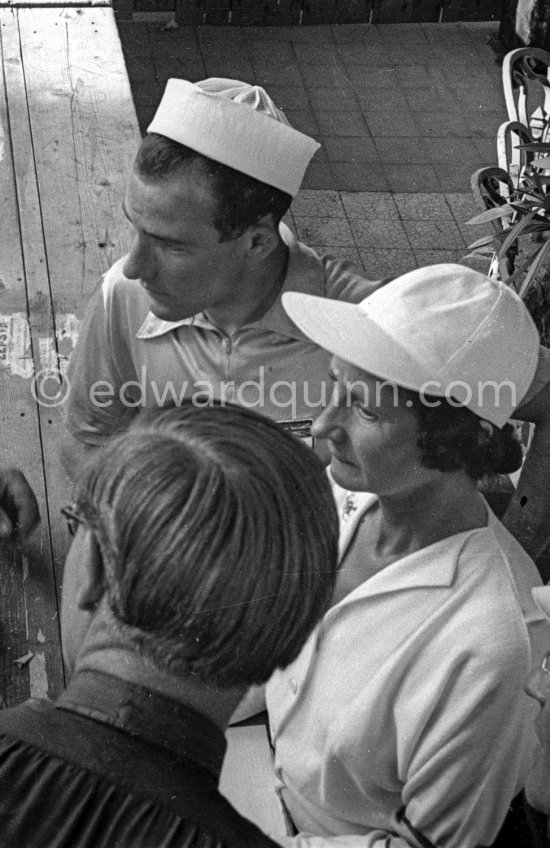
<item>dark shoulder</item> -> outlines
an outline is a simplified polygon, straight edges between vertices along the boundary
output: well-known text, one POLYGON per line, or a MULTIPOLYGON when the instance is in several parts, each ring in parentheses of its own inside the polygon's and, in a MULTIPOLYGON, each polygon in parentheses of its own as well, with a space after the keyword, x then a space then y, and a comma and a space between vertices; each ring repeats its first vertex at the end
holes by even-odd
POLYGON ((274 848, 275 844, 254 825, 238 813, 219 791, 214 776, 190 761, 172 754, 167 755, 157 747, 102 723, 55 707, 52 702, 35 700, 0 713, 0 784, 5 789, 0 797, 0 819, 10 830, 2 844, 41 848, 46 845, 62 848, 110 848, 114 843, 121 848, 148 848, 152 845, 174 848, 184 845, 188 848, 274 848), (96 820, 96 829, 89 830, 87 823, 96 820))

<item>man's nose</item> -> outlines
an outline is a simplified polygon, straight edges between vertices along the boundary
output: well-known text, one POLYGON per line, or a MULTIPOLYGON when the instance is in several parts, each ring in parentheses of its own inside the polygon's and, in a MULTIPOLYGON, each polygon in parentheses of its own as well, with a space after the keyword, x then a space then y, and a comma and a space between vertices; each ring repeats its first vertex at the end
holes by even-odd
POLYGON ((151 280, 152 260, 150 252, 142 237, 137 236, 134 241, 132 248, 125 262, 122 270, 125 277, 129 279, 140 279, 151 280))

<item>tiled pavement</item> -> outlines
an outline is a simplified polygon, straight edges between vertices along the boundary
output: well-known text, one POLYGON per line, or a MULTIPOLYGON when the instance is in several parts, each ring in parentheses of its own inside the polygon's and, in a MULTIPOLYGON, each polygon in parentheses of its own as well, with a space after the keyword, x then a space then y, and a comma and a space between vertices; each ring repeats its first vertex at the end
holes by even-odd
POLYGON ((496 164, 496 130, 506 118, 500 71, 486 38, 496 32, 497 24, 418 24, 287 27, 188 27, 167 31, 157 22, 118 22, 139 123, 144 132, 169 77, 178 76, 194 81, 209 76, 221 76, 263 84, 295 127, 314 136, 322 145, 306 174, 304 188, 293 204, 290 221, 301 238, 312 246, 357 260, 371 277, 404 271, 423 264, 461 259, 468 244, 486 232, 463 225, 476 211, 469 191, 470 175, 480 166, 496 164))

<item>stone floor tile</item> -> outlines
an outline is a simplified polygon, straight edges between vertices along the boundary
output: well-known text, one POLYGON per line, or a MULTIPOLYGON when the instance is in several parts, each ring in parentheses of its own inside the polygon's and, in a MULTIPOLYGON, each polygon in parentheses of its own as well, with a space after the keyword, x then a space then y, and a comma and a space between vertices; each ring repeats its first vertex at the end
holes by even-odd
POLYGON ((446 137, 448 138, 434 137, 425 139, 426 147, 431 156, 431 161, 435 163, 448 164, 452 165, 458 163, 470 163, 473 171, 479 159, 479 151, 471 138, 460 138, 453 136, 446 137))
POLYGON ((392 64, 391 58, 386 47, 381 44, 372 43, 370 44, 349 44, 341 45, 340 50, 341 57, 346 65, 353 66, 359 65, 363 66, 386 67, 392 64))
POLYGON ((408 249, 399 250, 395 249, 367 249, 361 248, 359 251, 361 263, 366 273, 367 279, 380 279, 386 277, 392 277, 401 275, 415 269, 418 263, 412 250, 408 249))
POLYGON ((453 215, 444 195, 437 193, 419 193, 415 194, 397 193, 393 195, 396 206, 403 221, 409 220, 418 221, 429 221, 433 220, 444 221, 453 221, 453 215))
POLYGON ((466 245, 459 228, 453 220, 435 220, 423 221, 405 220, 403 224, 411 245, 415 249, 464 249, 466 245))
POLYGON ((340 194, 341 201, 346 214, 350 220, 358 219, 363 220, 372 220, 377 221, 381 219, 391 219, 395 221, 399 221, 399 216, 393 195, 388 192, 376 192, 372 191, 362 192, 349 192, 341 191, 340 194))
POLYGON ((395 73, 399 84, 405 88, 430 85, 444 85, 446 82, 441 68, 433 66, 418 65, 400 66, 395 69, 395 73))
POLYGON ((426 44, 427 40, 422 24, 418 23, 397 23, 393 24, 387 24, 379 26, 380 34, 385 44, 394 44, 398 41, 403 41, 405 45, 415 42, 422 46, 426 44))
POLYGON ((322 65, 304 64, 300 64, 300 72, 306 87, 311 88, 341 86, 348 90, 352 90, 353 86, 346 69, 343 63, 338 61, 328 61, 322 65))
POLYGON ((424 139, 418 138, 386 136, 388 137, 379 137, 375 136, 374 141, 381 160, 384 163, 407 164, 411 166, 427 164, 431 163, 432 159, 430 150, 424 139))
POLYGON ((292 127, 308 135, 317 136, 320 134, 320 130, 319 123, 316 118, 316 115, 312 109, 294 109, 290 108, 285 110, 285 115, 292 127))
MULTIPOLYGON (((243 45, 245 33, 242 28, 228 25, 227 26, 219 25, 199 25, 194 28, 197 38, 200 43, 205 45, 218 44, 222 47, 232 45, 243 45)), ((181 29, 189 29, 185 27, 181 29)))
POLYGON ((471 226, 464 224, 458 224, 461 233, 467 248, 468 248, 481 238, 492 235, 492 231, 487 225, 471 226))
POLYGON ((370 24, 357 24, 352 24, 332 25, 332 31, 336 42, 340 44, 359 43, 367 45, 372 44, 383 44, 379 28, 375 27, 370 24))
POLYGON ((326 111, 316 110, 315 114, 321 134, 327 136, 364 136, 368 135, 367 125, 361 112, 357 109, 356 111, 326 111))
POLYGON ((415 249, 414 254, 419 267, 423 267, 429 265, 444 263, 461 263, 461 261, 467 254, 467 250, 433 250, 415 249))
POLYGON ((410 243, 404 225, 399 221, 387 218, 376 220, 369 220, 354 218, 350 222, 352 232, 356 243, 359 248, 383 248, 410 249, 410 243))
POLYGON ((415 116, 419 126, 425 135, 437 137, 445 137, 454 136, 465 137, 470 135, 469 125, 462 115, 454 111, 419 111, 415 116))
POLYGON ((358 103, 356 94, 351 86, 346 86, 336 85, 334 86, 308 87, 307 92, 310 103, 314 110, 325 111, 336 110, 353 111, 357 109, 358 103))
POLYGON ((339 190, 346 191, 387 191, 389 187, 386 177, 382 170, 381 165, 373 163, 364 163, 360 164, 352 163, 344 163, 332 162, 331 167, 334 177, 334 184, 339 190))
POLYGON ((409 66, 426 65, 426 49, 419 50, 418 45, 414 44, 405 46, 401 41, 386 47, 386 53, 389 63, 393 66, 409 66))
MULTIPOLYGON (((294 43, 333 44, 337 43, 333 33, 333 28, 329 25, 305 25, 307 26, 290 27, 284 28, 290 31, 288 39, 294 43)), ((276 25, 269 28, 272 31, 279 29, 276 25)))
POLYGON ((354 93, 364 112, 368 114, 373 111, 384 113, 398 117, 404 112, 408 114, 412 117, 405 92, 396 88, 387 89, 382 87, 377 87, 369 88, 359 87, 354 93))
POLYGON ((269 88, 269 93, 278 107, 285 111, 288 109, 309 109, 311 104, 309 92, 302 85, 298 86, 278 86, 270 83, 269 88))
POLYGON ((328 244, 344 246, 354 246, 355 244, 350 225, 347 220, 340 218, 335 219, 329 216, 320 217, 299 215, 294 210, 293 217, 298 237, 307 244, 328 244))
POLYGON ((260 63, 268 59, 270 62, 293 63, 297 60, 293 45, 290 41, 274 41, 266 44, 265 42, 260 44, 252 43, 247 44, 245 49, 247 54, 251 61, 260 63))
POLYGON ((205 60, 206 77, 220 77, 224 78, 245 80, 246 81, 255 79, 255 73, 251 64, 244 56, 238 60, 234 59, 229 60, 213 59, 209 59, 205 60))
POLYGON ((349 64, 345 64, 347 75, 353 86, 360 90, 362 88, 391 88, 399 90, 400 85, 395 68, 383 68, 349 64))
POLYGON ((233 27, 229 27, 232 29, 240 29, 244 42, 251 44, 256 44, 259 42, 265 42, 272 43, 278 41, 296 43, 312 42, 317 43, 327 43, 332 44, 336 43, 330 26, 246 26, 241 28, 233 27))
POLYGON ((469 128, 472 137, 483 137, 490 138, 496 141, 496 136, 499 127, 503 122, 507 120, 507 115, 502 111, 497 111, 489 112, 475 109, 466 109, 461 112, 469 128))
POLYGON ((362 108, 371 136, 377 137, 419 138, 422 134, 415 115, 407 110, 388 112, 381 112, 362 108))
POLYGON ((272 83, 276 85, 303 86, 303 81, 300 68, 297 63, 279 63, 265 60, 260 62, 252 62, 253 74, 251 78, 255 84, 264 85, 268 86, 272 83))
POLYGON ((293 199, 291 209, 293 214, 298 216, 321 217, 321 218, 329 216, 335 219, 345 219, 346 215, 341 197, 338 191, 322 190, 316 190, 301 189, 297 196, 293 199))
POLYGON ((325 44, 303 43, 295 43, 293 47, 294 54, 299 63, 305 65, 311 64, 316 65, 321 65, 334 60, 338 61, 340 57, 340 48, 335 45, 330 47, 325 44))
POLYGON ((498 165, 496 138, 484 137, 476 137, 473 140, 479 155, 479 167, 494 166, 498 165))
POLYGON ((329 162, 311 162, 308 167, 302 183, 302 189, 336 189, 336 185, 331 166, 329 162))
POLYGON ((462 193, 446 193, 445 198, 454 218, 457 223, 464 223, 471 218, 480 213, 479 212, 471 192, 466 192, 462 193))
MULTIPOLYGON (((435 192, 443 190, 437 173, 433 165, 419 165, 415 167, 404 164, 385 164, 383 167, 391 192, 398 192, 414 193, 423 192, 435 192)), ((447 190, 455 190, 456 186, 454 185, 447 190)))
POLYGON ((462 164, 447 164, 434 163, 434 167, 444 193, 449 192, 464 192, 468 190, 470 185, 471 176, 476 167, 472 167, 471 163, 467 162, 462 164))
POLYGON ((443 87, 439 87, 434 84, 407 88, 404 92, 404 96, 407 102, 408 107, 412 110, 418 110, 419 112, 441 110, 448 110, 448 100, 446 94, 448 90, 443 87))
POLYGON ((496 79, 492 85, 484 87, 477 82, 474 77, 472 83, 466 84, 455 82, 452 87, 455 93, 459 106, 460 104, 466 109, 477 109, 481 108, 486 111, 493 111, 500 110, 506 118, 506 109, 501 81, 496 79))
POLYGON ((320 136, 317 139, 321 144, 331 162, 354 162, 358 163, 373 162, 380 162, 380 158, 374 143, 370 137, 361 136, 344 137, 346 136, 320 136))

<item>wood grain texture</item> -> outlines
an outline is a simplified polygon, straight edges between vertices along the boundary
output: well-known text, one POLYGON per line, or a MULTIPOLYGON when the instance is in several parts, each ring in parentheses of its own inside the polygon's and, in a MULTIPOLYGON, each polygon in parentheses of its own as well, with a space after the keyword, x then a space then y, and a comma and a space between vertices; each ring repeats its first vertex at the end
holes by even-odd
POLYGON ((130 232, 121 211, 122 192, 140 137, 113 12, 110 8, 0 8, 0 43, 4 73, 0 81, 0 190, 4 213, 0 219, 0 462, 22 466, 38 496, 44 523, 28 546, 25 559, 10 549, 0 549, 0 617, 0 653, 4 702, 12 704, 31 694, 55 696, 63 689, 63 673, 60 649, 58 598, 68 537, 58 510, 73 497, 57 458, 62 415, 56 394, 77 334, 79 320, 104 271, 130 247, 130 232), (20 668, 9 664, 9 655, 33 652, 32 660, 20 668))

